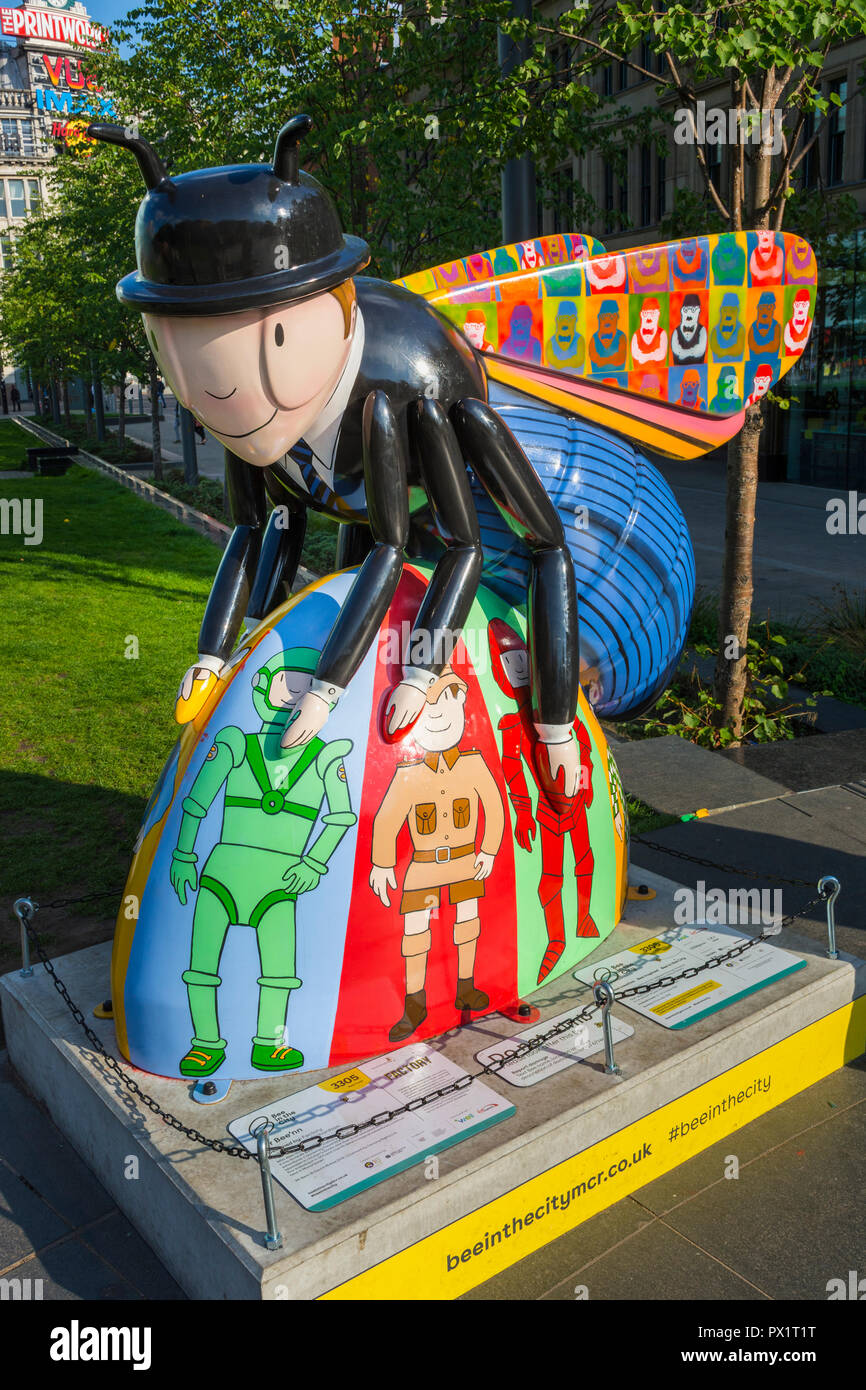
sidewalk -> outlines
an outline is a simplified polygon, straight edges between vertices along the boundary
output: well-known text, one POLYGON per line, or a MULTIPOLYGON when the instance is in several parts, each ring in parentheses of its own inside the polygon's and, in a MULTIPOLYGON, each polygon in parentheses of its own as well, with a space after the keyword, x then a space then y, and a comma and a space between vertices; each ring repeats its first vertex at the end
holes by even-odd
MULTIPOLYGON (((754 553, 755 596, 754 617, 763 619, 768 611, 778 620, 805 617, 814 612, 817 601, 834 603, 833 587, 844 583, 849 589, 866 588, 866 550, 862 536, 832 535, 827 532, 827 501, 833 497, 846 496, 840 489, 828 489, 783 482, 759 482, 754 553)), ((724 462, 698 460, 689 462, 654 459, 670 485, 685 516, 695 549, 698 586, 719 593, 724 552, 726 479, 724 462)))
POLYGON ((91 1172, 35 1102, 18 1087, 4 1053, 0 1051, 0 1280, 41 1280, 43 1300, 153 1300, 184 1299, 182 1291, 112 1201, 91 1172))

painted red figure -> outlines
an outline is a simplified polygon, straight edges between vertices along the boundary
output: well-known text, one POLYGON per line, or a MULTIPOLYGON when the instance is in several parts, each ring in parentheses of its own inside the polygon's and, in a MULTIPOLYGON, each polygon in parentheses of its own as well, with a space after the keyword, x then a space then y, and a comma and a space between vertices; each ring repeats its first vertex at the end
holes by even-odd
POLYGON ((568 798, 551 778, 546 749, 537 739, 531 713, 529 657, 525 643, 518 633, 501 619, 492 619, 488 628, 493 676, 503 693, 517 702, 518 709, 501 717, 498 727, 502 738, 502 765, 516 817, 515 835, 519 846, 529 852, 538 826, 542 853, 542 873, 538 891, 547 926, 548 944, 539 970, 538 983, 543 981, 565 950, 565 930, 562 897, 565 837, 570 837, 574 859, 578 904, 576 936, 580 938, 600 935, 589 911, 594 860, 590 845, 586 811, 593 798, 590 736, 578 718, 574 725, 580 750, 580 777, 577 795, 568 798), (523 766, 524 760, 532 775, 538 792, 534 818, 523 766))

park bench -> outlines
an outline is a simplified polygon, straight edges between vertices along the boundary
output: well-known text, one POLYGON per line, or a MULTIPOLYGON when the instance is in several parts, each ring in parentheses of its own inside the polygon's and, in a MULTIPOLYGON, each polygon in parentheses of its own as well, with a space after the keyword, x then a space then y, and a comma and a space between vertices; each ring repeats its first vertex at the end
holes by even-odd
POLYGON ((75 446, 59 446, 31 447, 26 449, 27 461, 26 467, 40 476, 59 476, 64 474, 78 451, 75 446))

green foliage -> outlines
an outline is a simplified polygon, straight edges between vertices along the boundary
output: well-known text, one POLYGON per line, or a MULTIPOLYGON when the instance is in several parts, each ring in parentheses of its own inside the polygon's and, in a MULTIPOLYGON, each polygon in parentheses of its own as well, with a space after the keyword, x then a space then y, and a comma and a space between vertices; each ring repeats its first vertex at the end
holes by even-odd
MULTIPOLYGON (((771 634, 767 624, 758 636, 750 636, 746 656, 747 677, 743 711, 742 741, 761 743, 792 738, 804 729, 802 702, 790 701, 782 654, 787 647, 787 639, 779 633, 771 634)), ((711 685, 704 683, 696 669, 689 671, 681 669, 650 713, 624 726, 633 737, 653 737, 674 734, 705 747, 726 748, 736 741, 733 728, 718 725, 722 705, 714 696, 711 685)), ((707 657, 715 654, 712 644, 697 643, 694 649, 697 655, 707 657)), ((805 704, 814 709, 816 698, 815 694, 807 696, 805 704)), ((796 671, 792 677, 800 683, 805 679, 803 671, 796 671)))
POLYGON ((150 480, 158 489, 193 507, 207 515, 227 525, 231 525, 231 519, 225 508, 225 498, 223 484, 215 479, 200 476, 194 486, 188 484, 182 469, 170 468, 164 472, 163 478, 158 481, 150 480))
POLYGON ((120 893, 143 808, 178 732, 172 716, 172 693, 195 652, 199 623, 214 571, 214 545, 94 470, 73 466, 63 478, 8 480, 2 487, 7 498, 44 497, 44 537, 40 546, 23 546, 20 536, 0 535, 0 584, 11 620, 0 626, 0 831, 5 849, 0 858, 0 892, 57 895, 113 888, 120 893), (130 634, 138 639, 138 660, 125 657, 130 634))
MULTIPOLYGON (((73 416, 69 424, 63 423, 60 428, 65 439, 107 462, 122 466, 131 462, 149 462, 152 457, 152 451, 127 435, 122 443, 116 435, 108 434, 105 441, 98 441, 93 434, 88 436, 85 425, 73 416)), ((35 415, 34 421, 55 432, 57 428, 51 416, 35 415)))
POLYGON ((0 420, 0 471, 20 471, 26 467, 26 448, 33 442, 32 437, 27 435, 24 430, 11 420, 0 420))

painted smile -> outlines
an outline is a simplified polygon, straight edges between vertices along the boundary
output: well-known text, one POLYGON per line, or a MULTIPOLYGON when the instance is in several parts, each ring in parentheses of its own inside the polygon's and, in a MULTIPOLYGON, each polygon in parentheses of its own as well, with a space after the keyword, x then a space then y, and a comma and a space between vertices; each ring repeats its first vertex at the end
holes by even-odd
POLYGON ((226 400, 231 398, 235 393, 238 387, 234 387, 231 392, 221 396, 211 392, 206 389, 206 393, 214 399, 221 400, 226 400))
POLYGON ((223 438, 230 439, 239 439, 248 437, 264 428, 272 422, 278 412, 278 408, 276 406, 270 417, 264 422, 255 428, 248 431, 236 434, 230 434, 213 426, 207 425, 207 421, 202 421, 213 433, 223 438))

